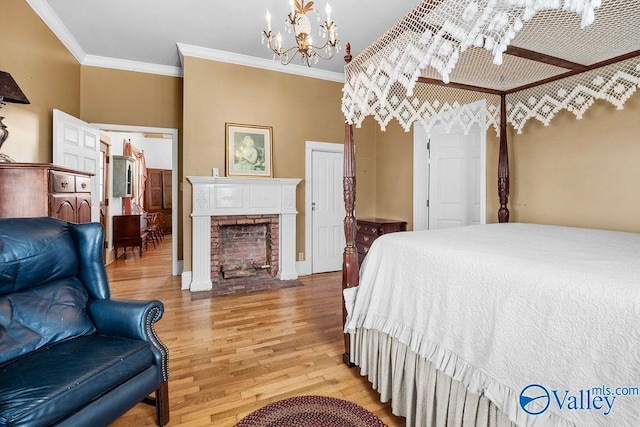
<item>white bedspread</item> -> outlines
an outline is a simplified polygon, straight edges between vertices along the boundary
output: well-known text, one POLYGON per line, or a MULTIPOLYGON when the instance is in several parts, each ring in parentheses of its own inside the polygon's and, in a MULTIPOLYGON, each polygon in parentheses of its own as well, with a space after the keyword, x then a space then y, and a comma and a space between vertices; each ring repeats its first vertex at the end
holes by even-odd
MULTIPOLYGON (((387 234, 375 240, 362 266, 359 287, 345 290, 349 316, 344 330, 352 332, 357 328, 375 329, 393 336, 476 393, 483 393, 520 425, 640 426, 640 396, 614 396, 617 387, 640 387, 640 234, 513 223, 483 225, 441 230, 387 234), (549 402, 549 408, 540 415, 529 415, 519 405, 520 392, 529 384, 543 385, 550 397, 538 399, 539 404, 549 402), (612 395, 595 398, 593 387, 610 387, 612 395)), ((534 402, 526 407, 531 411, 543 409, 534 402)))

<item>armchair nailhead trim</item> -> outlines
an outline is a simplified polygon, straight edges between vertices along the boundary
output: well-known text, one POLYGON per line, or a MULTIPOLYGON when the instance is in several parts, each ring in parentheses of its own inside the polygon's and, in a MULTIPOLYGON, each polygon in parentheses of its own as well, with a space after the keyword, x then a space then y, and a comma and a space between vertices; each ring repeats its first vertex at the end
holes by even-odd
POLYGON ((160 309, 154 306, 147 314, 145 325, 146 327, 146 332, 151 342, 160 352, 162 356, 162 366, 161 366, 163 378, 164 382, 168 380, 168 350, 166 346, 161 342, 156 333, 154 327, 154 323, 160 319, 162 315, 160 309))

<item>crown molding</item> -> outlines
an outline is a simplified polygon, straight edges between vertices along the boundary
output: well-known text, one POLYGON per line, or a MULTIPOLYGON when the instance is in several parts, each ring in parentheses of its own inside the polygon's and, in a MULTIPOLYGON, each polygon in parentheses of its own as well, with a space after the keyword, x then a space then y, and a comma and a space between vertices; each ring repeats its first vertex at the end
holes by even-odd
POLYGON ((45 0, 26 0, 31 7, 63 44, 76 59, 79 63, 83 63, 86 53, 79 44, 68 29, 63 23, 58 16, 45 0))
POLYGON ((82 61, 82 65, 130 71, 139 72, 176 77, 183 77, 183 71, 181 67, 177 67, 143 62, 121 59, 100 56, 92 55, 85 55, 84 61, 82 61))
POLYGON ((184 57, 187 56, 216 61, 229 63, 280 72, 342 83, 344 83, 344 74, 297 65, 290 65, 284 66, 276 61, 260 58, 224 51, 212 49, 181 43, 177 43, 181 63, 184 69, 184 57))

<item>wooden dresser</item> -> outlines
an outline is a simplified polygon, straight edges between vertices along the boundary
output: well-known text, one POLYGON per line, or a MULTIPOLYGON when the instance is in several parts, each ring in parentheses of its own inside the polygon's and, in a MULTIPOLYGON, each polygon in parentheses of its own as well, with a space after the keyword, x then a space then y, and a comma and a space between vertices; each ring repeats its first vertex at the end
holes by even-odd
POLYGON ((49 216, 70 222, 83 223, 91 221, 91 173, 74 170, 50 164, 34 163, 0 163, 0 217, 30 217, 49 216))
POLYGON ((373 219, 357 219, 356 248, 357 248, 359 265, 361 264, 371 245, 376 239, 382 235, 394 232, 405 231, 407 223, 403 221, 391 220, 387 219, 375 218, 373 219))
POLYGON ((146 213, 141 215, 113 215, 113 243, 115 258, 118 259, 118 248, 123 248, 124 259, 126 259, 126 247, 139 247, 139 253, 142 258, 142 246, 147 244, 147 237, 148 235, 146 213))

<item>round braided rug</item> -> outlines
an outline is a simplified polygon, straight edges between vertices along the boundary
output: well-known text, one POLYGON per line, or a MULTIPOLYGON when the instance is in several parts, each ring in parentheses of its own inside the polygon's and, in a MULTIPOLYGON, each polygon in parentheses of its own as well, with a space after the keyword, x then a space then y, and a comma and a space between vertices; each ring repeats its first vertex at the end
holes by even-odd
POLYGON ((362 407, 351 402, 335 398, 323 396, 296 396, 269 404, 257 410, 240 420, 236 427, 388 427, 377 416, 362 407))

